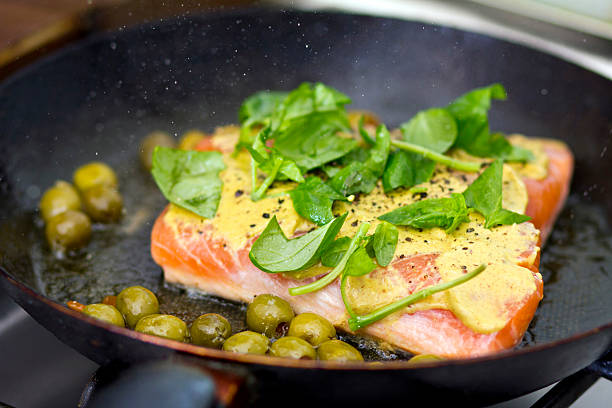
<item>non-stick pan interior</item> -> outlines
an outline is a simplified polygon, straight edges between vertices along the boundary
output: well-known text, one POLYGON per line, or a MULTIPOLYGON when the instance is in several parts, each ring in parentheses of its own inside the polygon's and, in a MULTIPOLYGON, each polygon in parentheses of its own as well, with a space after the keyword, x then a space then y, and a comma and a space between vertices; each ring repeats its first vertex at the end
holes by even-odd
POLYGON ((138 161, 138 140, 157 128, 176 135, 195 127, 211 132, 216 126, 236 122, 239 103, 252 92, 263 89, 291 89, 303 81, 322 81, 352 96, 354 108, 374 110, 389 126, 397 126, 422 108, 444 105, 468 89, 499 81, 508 89, 508 101, 495 104, 492 111, 492 129, 555 138, 568 142, 576 155, 576 170, 571 197, 541 258, 546 294, 524 341, 524 345, 550 342, 609 323, 612 313, 612 231, 612 172, 611 147, 612 85, 610 81, 548 55, 502 41, 449 28, 395 20, 342 15, 262 12, 234 16, 190 17, 108 34, 98 35, 28 69, 0 86, 0 265, 28 286, 60 303, 73 299, 88 304, 136 283, 159 293, 163 309, 189 320, 203 312, 218 311, 231 318, 234 328, 241 329, 243 306, 165 286, 159 269, 149 255, 149 235, 154 219, 166 202, 138 161), (86 252, 59 261, 48 250, 35 209, 41 193, 57 179, 69 179, 75 167, 92 160, 104 160, 118 171, 127 214, 119 226, 98 228, 86 252))

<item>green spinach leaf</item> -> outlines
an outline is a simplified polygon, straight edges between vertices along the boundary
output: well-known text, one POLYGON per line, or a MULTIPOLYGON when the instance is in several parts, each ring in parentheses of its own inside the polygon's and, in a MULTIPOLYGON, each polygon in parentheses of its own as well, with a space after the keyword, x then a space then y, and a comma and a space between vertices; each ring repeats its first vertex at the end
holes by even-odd
POLYGON ((365 275, 371 272, 376 268, 376 264, 372 260, 362 245, 354 251, 348 259, 347 263, 342 273, 346 276, 352 276, 356 277, 365 275))
POLYGON ((430 179, 435 168, 436 163, 418 154, 401 150, 395 150, 389 157, 382 179, 384 191, 388 192, 399 187, 409 188, 415 185, 423 183, 430 179))
POLYGON ((467 206, 474 209, 480 213, 485 217, 485 227, 490 228, 497 225, 506 225, 516 223, 521 223, 530 220, 530 217, 509 211, 502 208, 502 191, 503 161, 498 159, 489 166, 463 193, 467 206))
POLYGON ((358 130, 360 134, 360 135, 365 142, 370 145, 374 145, 376 143, 374 138, 371 137, 371 136, 364 127, 364 123, 365 117, 366 116, 362 115, 359 120, 358 123, 358 130))
POLYGON ((390 135, 387 129, 383 124, 377 128, 375 144, 368 150, 363 150, 355 155, 356 159, 343 168, 336 172, 333 177, 329 180, 329 185, 338 192, 346 196, 360 192, 369 193, 374 189, 378 180, 383 173, 389 155, 390 143, 390 135))
POLYGON ((318 225, 324 225, 333 219, 332 206, 334 200, 345 200, 345 197, 340 194, 326 184, 322 182, 320 178, 314 177, 308 177, 304 183, 300 184, 294 189, 289 192, 294 208, 298 214, 318 225))
POLYGON ((422 146, 438 153, 444 153, 453 145, 457 136, 457 125, 455 119, 446 109, 438 108, 433 108, 417 113, 410 121, 405 123, 400 126, 404 140, 410 143, 422 146))
POLYGON ((533 155, 530 151, 514 146, 502 135, 498 133, 491 133, 487 115, 492 99, 505 100, 507 96, 505 90, 501 84, 494 84, 489 86, 473 90, 458 98, 447 107, 448 111, 454 116, 458 125, 458 135, 454 146, 463 149, 473 155, 481 157, 492 157, 520 161, 533 160, 533 155))
POLYGON ((378 177, 373 173, 361 162, 352 162, 347 166, 339 170, 328 182, 331 187, 342 195, 346 196, 360 192, 369 193, 375 188, 378 177))
POLYGON ((330 267, 336 267, 349 247, 352 238, 346 237, 341 237, 332 242, 326 249, 321 257, 321 261, 322 265, 330 267))
POLYGON ((292 120, 285 128, 272 136, 274 140, 274 148, 282 155, 292 160, 305 172, 337 159, 345 155, 357 147, 358 142, 351 138, 337 136, 338 131, 346 130, 345 123, 346 115, 344 111, 330 111, 311 115, 292 120))
POLYGON ((225 169, 221 154, 213 151, 201 152, 191 150, 187 151, 157 146, 154 151, 152 173, 154 179, 163 194, 170 202, 206 218, 211 218, 215 216, 222 192, 222 182, 219 176, 220 171, 225 169))
POLYGON ((392 224, 383 221, 378 225, 371 241, 372 247, 377 261, 380 266, 386 267, 393 260, 398 240, 398 229, 392 224))
POLYGON ((254 142, 253 127, 257 125, 264 126, 268 124, 276 108, 281 104, 288 94, 284 92, 261 91, 252 95, 245 100, 241 106, 238 114, 241 125, 240 137, 236 148, 245 147, 250 145, 254 142))
POLYGON ((451 197, 427 199, 410 204, 396 209, 379 217, 380 220, 390 222, 391 224, 409 226, 415 228, 430 228, 437 227, 444 228, 447 232, 451 232, 457 228, 461 223, 469 220, 466 202, 462 194, 453 193, 451 197))
POLYGON ((271 273, 288 272, 306 269, 319 261, 321 255, 339 232, 347 216, 344 214, 325 225, 297 238, 287 239, 274 216, 254 243, 249 253, 249 257, 255 266, 261 270, 271 273))

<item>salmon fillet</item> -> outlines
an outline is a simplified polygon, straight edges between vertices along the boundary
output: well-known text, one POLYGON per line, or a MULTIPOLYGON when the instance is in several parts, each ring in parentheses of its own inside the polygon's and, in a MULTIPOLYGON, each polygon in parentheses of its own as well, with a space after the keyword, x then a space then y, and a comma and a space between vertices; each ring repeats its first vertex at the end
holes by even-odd
MULTIPOLYGON (((358 301, 368 297, 367 284, 386 285, 379 301, 386 303, 438 282, 452 269, 465 273, 466 265, 478 264, 468 244, 481 241, 486 244, 479 256, 486 258, 490 267, 471 281, 413 305, 359 331, 362 335, 371 337, 391 346, 419 354, 433 354, 448 358, 463 358, 483 355, 513 347, 520 342, 543 295, 542 277, 538 272, 540 243, 545 241, 568 193, 573 166, 573 158, 568 148, 559 141, 541 141, 548 158, 546 178, 537 179, 524 178, 528 199, 526 213, 532 217, 532 222, 486 230, 480 229, 478 238, 470 235, 473 226, 482 225, 479 215, 471 215, 472 221, 457 230, 451 238, 444 236, 425 239, 429 250, 419 247, 414 251, 396 252, 394 260, 389 267, 375 270, 363 281, 355 280, 350 282, 352 297, 358 301), (515 286, 523 289, 512 292, 506 289, 515 286), (496 299, 490 298, 497 293, 503 294, 496 299), (513 241, 504 241, 511 236, 513 241)), ((324 316, 340 329, 348 331, 347 316, 337 281, 314 293, 292 297, 288 293, 288 288, 313 281, 314 277, 299 281, 286 275, 264 273, 251 263, 248 254, 256 235, 250 236, 240 248, 213 224, 170 204, 157 219, 152 232, 151 251, 154 261, 163 268, 166 281, 180 284, 232 300, 250 302, 257 294, 272 293, 289 301, 296 313, 311 312, 324 316)), ((232 138, 205 139, 199 146, 199 150, 219 150, 227 154, 233 147, 232 138)), ((415 231, 412 237, 416 240, 420 235, 415 231)), ((236 219, 237 225, 243 221, 236 219)))

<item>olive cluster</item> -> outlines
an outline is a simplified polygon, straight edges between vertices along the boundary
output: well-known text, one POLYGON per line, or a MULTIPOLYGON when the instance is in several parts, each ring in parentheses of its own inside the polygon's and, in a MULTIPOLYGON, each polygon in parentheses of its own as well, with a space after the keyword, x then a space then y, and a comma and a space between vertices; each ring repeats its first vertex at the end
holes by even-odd
POLYGON ((304 313, 296 315, 287 301, 277 296, 269 294, 263 294, 256 297, 247 307, 246 318, 247 327, 251 330, 239 333, 229 338, 223 345, 224 350, 260 354, 268 353, 273 356, 300 359, 312 359, 346 361, 362 361, 363 357, 359 351, 349 344, 336 339, 336 331, 333 325, 326 319, 314 313, 304 313), (270 346, 270 339, 274 341, 270 346))
POLYGON ((73 174, 73 185, 65 181, 59 180, 43 194, 39 204, 40 213, 46 224, 45 233, 48 243, 53 249, 61 252, 78 249, 86 245, 89 241, 91 234, 91 222, 111 223, 116 222, 120 219, 123 211, 123 200, 117 189, 118 183, 116 175, 112 168, 102 162, 92 162, 79 167, 73 174))
POLYGON ((218 314, 210 313, 199 316, 191 325, 189 329, 184 321, 175 316, 159 313, 159 303, 157 297, 149 290, 141 286, 132 286, 121 291, 116 297, 112 296, 106 298, 103 303, 84 306, 74 302, 69 302, 69 306, 90 316, 121 327, 128 327, 140 332, 183 342, 190 342, 196 345, 233 352, 276 356, 288 358, 345 361, 362 361, 363 357, 359 351, 350 345, 337 339, 335 327, 326 319, 313 313, 303 313, 296 316, 288 302, 279 297, 268 294, 259 295, 247 306, 246 319, 248 330, 233 334, 229 320, 218 314))

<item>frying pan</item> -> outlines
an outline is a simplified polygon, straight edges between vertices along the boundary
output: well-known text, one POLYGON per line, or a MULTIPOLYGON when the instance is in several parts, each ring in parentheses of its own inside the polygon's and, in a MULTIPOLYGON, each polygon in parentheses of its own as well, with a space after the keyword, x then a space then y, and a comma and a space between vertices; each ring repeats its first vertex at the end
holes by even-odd
POLYGON ((602 356, 612 343, 612 281, 610 277, 612 245, 612 162, 608 148, 612 139, 612 82, 551 56, 521 46, 456 29, 390 19, 337 14, 252 10, 221 14, 183 17, 114 32, 96 34, 16 74, 0 85, 0 285, 16 302, 60 339, 97 363, 134 363, 164 358, 203 368, 214 375, 222 402, 232 400, 237 385, 271 405, 311 401, 357 403, 389 400, 480 405, 512 398, 546 386, 583 368, 602 356), (163 309, 190 321, 200 313, 216 311, 229 317, 235 329, 243 328, 243 305, 165 285, 160 268, 149 257, 149 236, 152 223, 165 204, 149 175, 138 167, 138 143, 148 133, 159 128, 177 134, 194 127, 210 131, 217 125, 235 123, 237 110, 243 98, 260 89, 291 89, 303 81, 321 81, 351 95, 354 107, 376 111, 387 125, 395 126, 425 107, 442 106, 468 89, 499 81, 508 89, 509 101, 495 105, 491 117, 492 129, 566 140, 576 155, 576 170, 570 199, 542 256, 542 269, 546 294, 522 344, 516 349, 480 358, 433 363, 415 367, 407 364, 402 355, 381 351, 365 340, 348 338, 378 363, 346 364, 285 360, 249 355, 237 355, 157 338, 104 324, 63 306, 70 299, 89 304, 137 283, 156 291, 163 309), (55 259, 45 244, 36 208, 41 192, 57 179, 70 179, 73 169, 90 160, 104 160, 118 171, 127 214, 120 226, 98 227, 86 252, 64 259, 55 259))

